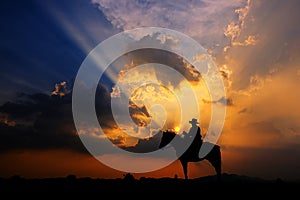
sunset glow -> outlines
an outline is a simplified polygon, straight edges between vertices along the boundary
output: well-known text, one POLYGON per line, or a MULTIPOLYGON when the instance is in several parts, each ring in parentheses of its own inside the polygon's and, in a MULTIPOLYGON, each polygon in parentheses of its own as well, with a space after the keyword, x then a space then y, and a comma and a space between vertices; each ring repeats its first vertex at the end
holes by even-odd
MULTIPOLYGON (((178 0, 168 2, 155 0, 132 1, 90 0, 75 0, 70 2, 56 1, 5 2, 1 8, 2 22, 1 38, 0 99, 0 177, 9 177, 16 175, 27 177, 55 177, 73 174, 83 177, 114 178, 123 177, 124 172, 113 169, 96 159, 90 151, 107 145, 107 151, 95 151, 99 157, 111 157, 114 163, 125 162, 119 155, 108 150, 122 149, 133 154, 139 154, 145 165, 168 161, 158 156, 156 160, 149 159, 145 156, 158 149, 163 131, 172 130, 180 137, 192 127, 190 120, 195 117, 201 130, 202 139, 217 138, 216 144, 221 147, 223 173, 240 174, 275 180, 279 177, 283 179, 300 179, 300 173, 300 38, 299 13, 300 1, 292 0, 283 1, 251 0, 207 0, 182 2, 178 0), (159 32, 143 36, 143 32, 125 37, 124 46, 110 45, 111 51, 99 51, 100 56, 94 56, 88 64, 97 66, 85 75, 91 79, 95 77, 95 83, 89 84, 83 80, 76 81, 82 65, 99 44, 111 37, 130 30, 144 27, 161 27, 179 32, 186 35, 203 47, 205 51, 185 57, 159 48, 139 48, 144 45, 166 47, 181 51, 178 47, 183 44, 193 49, 193 45, 187 45, 184 41, 159 32), (83 116, 79 120, 84 128, 78 130, 74 118, 74 85, 84 88, 85 93, 81 95, 82 104, 91 103, 88 98, 93 100, 91 108, 83 106, 79 110, 84 113, 92 111, 97 125, 92 124, 83 116), (91 143, 92 149, 85 148, 82 137, 91 143), (116 58, 113 54, 121 49, 127 52, 116 58), (197 63, 206 63, 201 71, 195 67, 197 63), (225 95, 217 89, 219 84, 225 87, 225 95), (225 120, 218 110, 221 106, 225 111, 225 120), (222 127, 220 136, 216 127, 222 127), (217 69, 214 73, 210 73, 213 66, 217 69), (96 88, 95 94, 91 88, 96 88)), ((180 163, 176 161, 161 169, 145 173, 135 173, 135 177, 173 177, 176 173, 181 179, 183 175, 180 163)), ((207 161, 189 164, 191 178, 215 174, 214 170, 207 161)), ((137 160, 131 157, 126 161, 134 166, 137 160)))

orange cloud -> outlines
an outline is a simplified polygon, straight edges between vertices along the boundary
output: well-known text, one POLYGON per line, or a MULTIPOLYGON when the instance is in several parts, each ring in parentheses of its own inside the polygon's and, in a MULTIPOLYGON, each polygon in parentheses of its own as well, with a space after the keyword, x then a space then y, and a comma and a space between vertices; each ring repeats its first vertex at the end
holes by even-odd
POLYGON ((15 126, 16 124, 16 122, 11 120, 9 120, 9 118, 8 114, 0 113, 0 123, 3 123, 9 126, 15 126))
POLYGON ((250 8, 251 0, 248 0, 246 5, 243 7, 236 9, 235 12, 236 13, 238 14, 238 22, 230 22, 227 26, 224 32, 224 35, 230 39, 230 45, 225 46, 223 49, 224 53, 225 51, 226 53, 231 46, 245 46, 252 45, 256 44, 257 40, 255 36, 248 36, 246 40, 243 42, 238 42, 236 41, 239 37, 240 36, 242 31, 245 27, 245 21, 249 13, 250 8))
POLYGON ((241 28, 240 25, 235 23, 236 22, 232 22, 229 24, 228 25, 225 31, 224 30, 224 35, 229 38, 230 38, 231 41, 233 41, 239 36, 241 32, 241 28))
POLYGON ((112 98, 116 98, 120 97, 120 90, 118 86, 113 86, 112 89, 112 93, 111 91, 110 95, 112 98))
POLYGON ((246 46, 253 45, 257 44, 258 40, 257 36, 249 35, 251 36, 248 36, 246 40, 242 42, 235 42, 237 41, 232 42, 232 45, 235 46, 246 46))
POLYGON ((69 93, 68 88, 67 90, 67 85, 66 81, 63 81, 60 83, 55 84, 55 90, 50 94, 55 95, 62 97, 63 96, 64 96, 69 93))

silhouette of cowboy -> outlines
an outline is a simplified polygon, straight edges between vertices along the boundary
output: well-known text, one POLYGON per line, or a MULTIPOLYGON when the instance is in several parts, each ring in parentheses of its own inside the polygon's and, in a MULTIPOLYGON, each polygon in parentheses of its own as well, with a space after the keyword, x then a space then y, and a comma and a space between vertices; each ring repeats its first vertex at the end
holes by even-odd
POLYGON ((188 122, 193 126, 190 129, 188 133, 189 137, 193 137, 191 136, 195 135, 193 142, 192 142, 190 147, 191 151, 197 155, 198 156, 199 151, 202 144, 203 140, 202 141, 201 129, 198 125, 197 119, 194 118, 190 121, 188 122))

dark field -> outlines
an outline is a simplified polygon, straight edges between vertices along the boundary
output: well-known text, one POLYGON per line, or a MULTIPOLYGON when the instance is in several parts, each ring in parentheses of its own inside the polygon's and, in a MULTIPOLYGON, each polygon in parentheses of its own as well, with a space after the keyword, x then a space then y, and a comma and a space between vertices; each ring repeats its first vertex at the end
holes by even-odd
POLYGON ((125 176, 121 179, 104 179, 78 178, 74 175, 70 175, 66 177, 58 178, 30 179, 26 179, 16 176, 6 179, 0 179, 0 187, 1 195, 7 195, 10 197, 36 197, 40 199, 49 198, 58 198, 62 196, 71 197, 95 197, 101 199, 105 198, 123 197, 121 198, 132 197, 144 198, 153 197, 161 198, 180 195, 181 196, 196 196, 200 199, 202 197, 233 197, 241 199, 248 198, 259 198, 261 194, 265 197, 277 197, 281 196, 284 198, 291 197, 294 195, 299 196, 300 186, 300 181, 287 182, 280 179, 272 180, 266 180, 231 174, 222 174, 222 182, 218 182, 215 176, 210 176, 187 180, 170 178, 162 178, 158 179, 148 178, 144 178, 136 179, 132 176, 125 176))

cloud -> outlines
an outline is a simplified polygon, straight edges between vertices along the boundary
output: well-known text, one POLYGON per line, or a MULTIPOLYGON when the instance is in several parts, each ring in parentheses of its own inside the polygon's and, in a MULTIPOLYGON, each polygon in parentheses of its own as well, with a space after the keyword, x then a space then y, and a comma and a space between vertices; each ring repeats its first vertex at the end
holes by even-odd
POLYGON ((232 22, 229 24, 228 25, 224 33, 225 36, 229 38, 230 38, 231 41, 233 41, 239 36, 241 31, 241 27, 237 24, 236 24, 233 22, 232 22))
MULTIPOLYGON (((282 139, 283 140, 285 136, 276 125, 276 123, 271 120, 267 120, 259 121, 260 119, 252 122, 250 121, 239 121, 239 123, 232 121, 234 125, 229 130, 225 130, 221 138, 221 143, 220 145, 225 147, 228 146, 234 147, 253 148, 262 148, 260 149, 269 148, 284 148, 287 146, 286 143, 278 143, 278 140, 282 139)), ((244 115, 239 115, 241 119, 245 119, 246 112, 244 115)))
POLYGON ((275 70, 280 71, 284 68, 291 66, 299 62, 296 55, 299 55, 299 49, 295 48, 295 45, 299 44, 299 38, 296 33, 300 32, 297 20, 300 16, 296 9, 299 5, 299 2, 292 0, 288 1, 288 3, 276 0, 271 6, 266 0, 262 0, 260 1, 251 1, 247 9, 246 15, 243 14, 243 19, 240 23, 240 31, 235 31, 240 34, 229 34, 230 37, 235 39, 231 43, 230 47, 225 47, 227 51, 222 54, 217 55, 217 60, 221 65, 225 64, 233 71, 232 76, 232 89, 237 90, 244 89, 251 85, 251 78, 257 76, 265 79, 273 73, 271 72, 275 70), (295 14, 293 15, 286 15, 287 12, 295 14))
MULTIPOLYGON (((118 75, 114 75, 118 78, 118 85, 113 85, 111 96, 117 102, 122 103, 117 99, 123 97, 126 93, 130 102, 134 103, 136 106, 129 106, 131 118, 136 124, 144 126, 151 121, 151 125, 150 136, 153 129, 157 130, 160 125, 165 129, 179 126, 181 111, 178 98, 184 99, 185 103, 184 117, 191 118, 197 110, 193 109, 186 109, 187 105, 195 105, 193 101, 189 88, 199 85, 203 83, 202 77, 195 67, 188 63, 182 58, 170 52, 154 49, 141 49, 143 50, 133 51, 121 57, 111 64, 111 68, 109 70, 118 75), (147 112, 138 112, 141 114, 134 113, 139 110, 135 108, 133 113, 131 109, 136 107, 143 108, 144 106, 147 112), (157 64, 165 65, 171 72, 157 64), (175 70, 182 76, 172 74, 175 70), (121 91, 121 87, 126 89, 126 91, 121 91), (146 80, 151 80, 148 85, 146 80), (159 108, 156 106, 158 105, 162 106, 159 108), (153 116, 149 117, 151 112, 153 116)), ((146 38, 141 38, 141 40, 147 40, 147 42, 161 42, 150 36, 146 38)), ((128 101, 123 103, 122 106, 128 107, 128 101)), ((127 124, 128 122, 122 121, 122 124, 127 124)), ((188 122, 189 119, 184 121, 188 122)))
MULTIPOLYGON (((8 114, 13 120, 17 122, 17 124, 29 123, 35 120, 38 114, 39 115, 43 110, 47 109, 47 106, 52 104, 51 100, 55 99, 55 97, 51 98, 47 95, 43 93, 28 94, 22 93, 17 96, 17 97, 18 98, 13 101, 9 101, 0 106, 0 112, 8 114)), ((63 103, 68 98, 64 98, 61 103, 63 103)))
POLYGON ((67 88, 67 84, 66 81, 63 81, 63 82, 55 84, 55 90, 50 94, 55 95, 62 97, 63 96, 64 96, 70 92, 67 88))
POLYGON ((232 82, 232 77, 231 77, 233 72, 228 66, 227 64, 223 64, 223 65, 217 67, 219 67, 219 71, 222 77, 223 77, 224 85, 228 90, 231 88, 232 82))
POLYGON ((285 69, 280 71, 274 72, 267 82, 264 79, 260 77, 253 78, 253 83, 249 86, 247 94, 241 91, 238 93, 233 95, 235 106, 229 108, 227 114, 227 118, 221 139, 221 145, 231 145, 231 149, 234 146, 254 147, 259 149, 264 147, 269 148, 281 148, 283 149, 293 147, 297 151, 299 150, 300 124, 299 126, 300 114, 299 104, 300 94, 298 87, 300 82, 298 75, 295 73, 298 65, 293 66, 287 65, 285 69))
POLYGON ((244 113, 245 113, 249 110, 246 108, 244 108, 238 111, 239 114, 244 113))
POLYGON ((16 124, 16 122, 9 120, 9 118, 8 114, 4 114, 0 113, 0 125, 2 123, 7 125, 10 126, 15 126, 16 124))
POLYGON ((255 45, 258 41, 257 37, 252 35, 250 35, 245 41, 241 42, 233 42, 232 45, 235 46, 244 46, 255 45))
POLYGON ((223 33, 227 25, 232 21, 241 22, 246 14, 246 9, 238 9, 247 5, 245 1, 241 0, 220 0, 216 1, 202 0, 197 1, 191 0, 183 2, 178 0, 172 1, 152 1, 148 0, 144 1, 129 1, 127 0, 119 2, 104 0, 92 0, 92 3, 96 4, 101 11, 105 14, 107 18, 115 27, 127 30, 133 28, 151 26, 170 28, 184 33, 199 40, 203 45, 212 47, 214 45, 226 42, 223 33))
POLYGON ((230 39, 230 44, 226 46, 223 48, 223 52, 227 52, 232 46, 244 46, 255 45, 258 41, 258 36, 251 35, 245 36, 244 35, 245 40, 240 42, 241 38, 240 36, 245 27, 247 17, 251 8, 251 0, 247 0, 247 4, 243 7, 236 9, 235 11, 238 15, 238 19, 237 21, 233 21, 228 24, 224 32, 225 36, 230 39))
POLYGON ((111 98, 116 98, 120 97, 120 88, 117 86, 113 86, 112 88, 112 92, 110 94, 111 98))
POLYGON ((145 127, 145 126, 149 125, 150 121, 151 121, 151 117, 145 105, 141 106, 140 107, 135 104, 131 101, 129 103, 129 113, 131 116, 131 117, 135 123, 136 124, 139 126, 145 127))
POLYGON ((17 103, 11 103, 2 105, 0 109, 10 115, 15 116, 17 122, 15 126, 6 126, 2 125, 0 126, 1 144, 1 151, 21 149, 49 149, 64 148, 71 149, 76 151, 85 152, 80 140, 76 134, 75 128, 72 122, 71 104, 66 102, 60 98, 59 99, 43 94, 31 96, 31 102, 25 101, 17 103), (13 112, 19 108, 25 110, 29 117, 29 119, 26 116, 13 112), (46 102, 40 102, 39 99, 42 95, 46 102), (28 119, 32 123, 27 123, 28 119), (37 99, 33 98, 37 96, 37 99))
MULTIPOLYGON (((72 108, 72 90, 62 95, 49 95, 42 93, 28 94, 22 93, 12 102, 7 102, 0 106, 1 117, 0 130, 1 141, 0 142, 0 151, 28 149, 68 149, 86 154, 87 152, 78 135, 73 121, 72 108)), ((110 127, 114 119, 109 117, 110 113, 106 110, 110 110, 109 91, 103 85, 99 85, 97 91, 96 96, 98 97, 96 103, 97 109, 97 113, 101 113, 98 120, 106 119, 100 122, 105 126, 103 128, 110 127)))
POLYGON ((240 35, 242 30, 245 26, 245 21, 250 9, 250 6, 251 0, 247 0, 247 4, 243 7, 242 7, 235 9, 235 13, 239 14, 238 15, 238 21, 236 22, 232 22, 228 24, 226 30, 225 28, 224 35, 229 38, 230 38, 231 42, 234 42, 240 35))
MULTIPOLYGON (((169 66, 177 71, 182 74, 185 79, 192 83, 194 82, 198 83, 201 79, 201 75, 195 67, 187 62, 186 60, 177 55, 173 53, 162 50, 156 49, 142 49, 130 52, 126 54, 122 57, 118 59, 110 65, 115 69, 112 70, 119 72, 117 76, 120 80, 124 74, 135 67, 141 65, 149 63, 157 63, 169 66)), ((168 82, 176 88, 182 80, 175 79, 171 76, 167 75, 160 70, 158 71, 154 71, 155 76, 160 80, 166 83, 168 82)), ((110 95, 118 96, 118 88, 113 88, 113 93, 110 95)), ((161 43, 155 38, 151 38, 151 42, 161 43)), ((107 72, 110 73, 112 72, 107 72)))
POLYGON ((233 100, 231 98, 227 98, 224 97, 220 98, 220 99, 216 101, 212 101, 204 99, 202 99, 203 102, 207 104, 222 104, 228 106, 233 106, 234 104, 233 105, 233 100))
POLYGON ((111 142, 115 145, 119 146, 123 146, 126 142, 126 141, 125 137, 123 137, 120 135, 119 135, 115 138, 110 138, 111 142))

